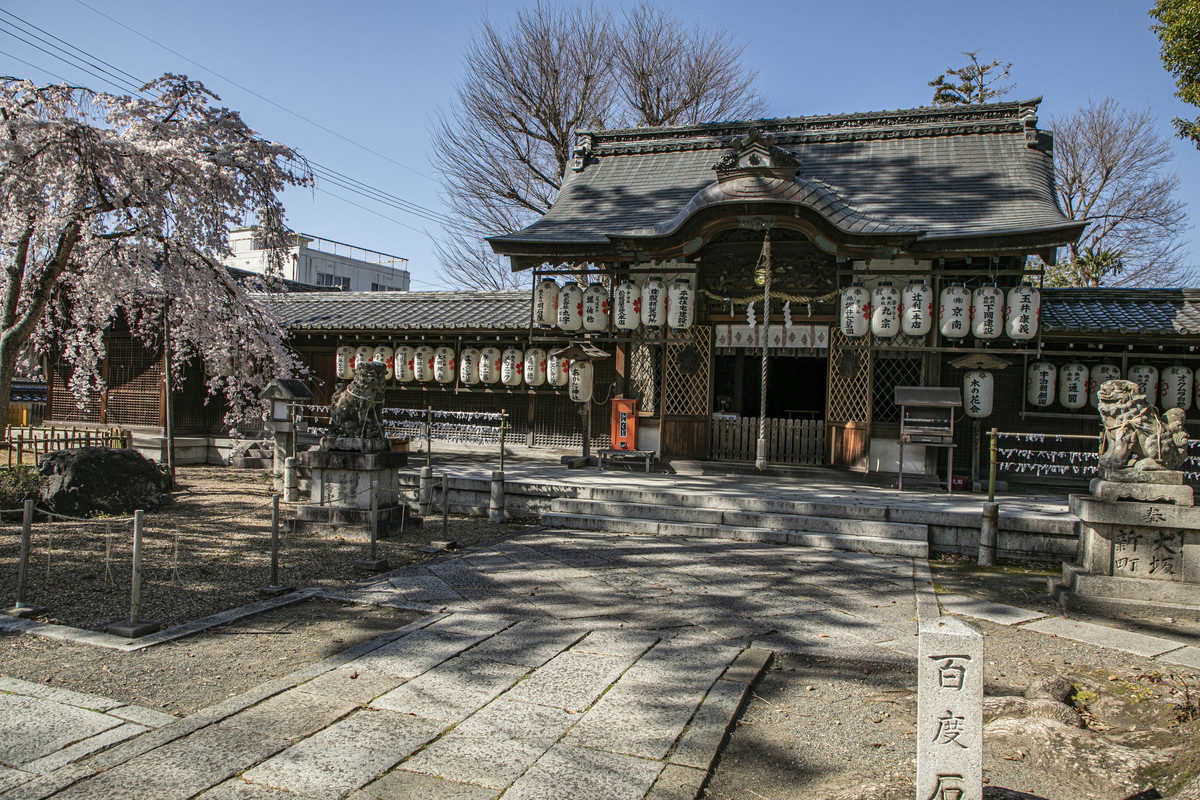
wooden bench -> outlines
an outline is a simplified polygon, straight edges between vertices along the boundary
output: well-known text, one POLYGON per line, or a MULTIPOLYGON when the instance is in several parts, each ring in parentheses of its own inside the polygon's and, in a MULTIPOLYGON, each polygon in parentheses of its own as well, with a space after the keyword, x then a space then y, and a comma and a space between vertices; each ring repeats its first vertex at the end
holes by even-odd
POLYGON ((616 463, 631 463, 642 462, 646 473, 651 472, 657 451, 645 450, 598 449, 599 468, 603 470, 609 465, 616 463))

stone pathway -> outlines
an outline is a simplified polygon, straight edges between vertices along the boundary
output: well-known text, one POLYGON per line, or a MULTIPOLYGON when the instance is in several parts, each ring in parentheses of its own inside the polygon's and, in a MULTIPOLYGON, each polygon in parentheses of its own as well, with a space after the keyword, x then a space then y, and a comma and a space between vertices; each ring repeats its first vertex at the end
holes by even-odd
MULTIPOLYGON (((233 800, 439 798, 526 800, 569 797, 668 800, 695 797, 770 650, 909 663, 916 657, 917 617, 938 613, 924 561, 719 540, 686 540, 545 530, 457 553, 328 593, 330 597, 423 610, 428 616, 407 626, 181 720, 107 700, 10 680, 0 682, 0 798, 120 798, 233 800)), ((1036 630, 1064 620, 962 597, 947 606, 959 613, 984 615, 1036 630)), ((1170 657, 1189 648, 1110 636, 1104 646, 1128 646, 1170 657)), ((1099 635, 1097 626, 1078 623, 1044 631, 1065 636, 1099 635)))
POLYGON ((906 660, 916 649, 914 566, 909 560, 735 542, 703 542, 620 535, 541 531, 456 554, 330 593, 330 597, 419 609, 430 613, 417 623, 157 730, 109 720, 111 701, 38 699, 36 685, 12 681, 3 686, 13 719, 24 719, 30 702, 58 703, 38 713, 60 733, 17 745, 10 736, 0 742, 4 798, 357 798, 555 798, 577 796, 656 799, 695 797, 771 647, 843 655, 885 652, 906 660))

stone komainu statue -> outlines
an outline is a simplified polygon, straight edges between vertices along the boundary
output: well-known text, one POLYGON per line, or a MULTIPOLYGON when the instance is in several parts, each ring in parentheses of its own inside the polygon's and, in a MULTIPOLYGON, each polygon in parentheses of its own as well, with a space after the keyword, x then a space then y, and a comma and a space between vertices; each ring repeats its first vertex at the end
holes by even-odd
POLYGON ((386 385, 386 365, 378 362, 367 362, 359 365, 350 384, 335 393, 332 400, 330 426, 328 435, 332 437, 370 439, 381 439, 385 437, 380 416, 380 409, 384 400, 386 385))
POLYGON ((1168 410, 1161 416, 1140 391, 1137 383, 1120 379, 1103 382, 1098 391, 1098 407, 1104 428, 1099 459, 1101 476, 1115 470, 1178 470, 1183 466, 1186 456, 1188 435, 1184 427, 1185 417, 1183 410, 1176 408, 1168 410))

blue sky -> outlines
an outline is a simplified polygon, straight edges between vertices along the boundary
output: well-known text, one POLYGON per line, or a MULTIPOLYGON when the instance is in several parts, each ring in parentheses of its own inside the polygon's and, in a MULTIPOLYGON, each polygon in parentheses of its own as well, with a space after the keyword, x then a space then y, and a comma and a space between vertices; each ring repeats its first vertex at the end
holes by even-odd
MULTIPOLYGON (((313 161, 435 212, 442 207, 429 143, 437 112, 447 107, 461 73, 461 54, 485 17, 503 27, 525 3, 502 0, 467 0, 317 3, 306 0, 207 0, 203 3, 164 0, 2 0, 1 8, 141 79, 175 71, 203 81, 264 136, 291 145, 313 161)), ((1163 136, 1172 136, 1171 117, 1200 113, 1173 98, 1173 82, 1160 65, 1157 39, 1149 30, 1148 3, 1125 0, 1009 0, 1005 3, 882 0, 804 1, 737 5, 721 0, 692 0, 685 4, 660 3, 686 22, 728 32, 745 47, 745 65, 760 72, 756 87, 768 100, 771 117, 906 108, 929 103, 928 81, 947 68, 965 62, 959 51, 981 49, 981 58, 1013 61, 1014 100, 1043 96, 1041 126, 1091 100, 1111 96, 1129 107, 1152 109, 1163 136)), ((436 224, 325 184, 314 190, 293 190, 286 197, 290 224, 298 230, 410 258, 414 289, 440 288, 430 237, 441 236, 436 224)), ((66 80, 110 91, 113 87, 8 35, 0 35, 0 72, 43 82, 66 80)), ((1200 150, 1176 139, 1174 164, 1194 227, 1200 220, 1200 150)), ((1200 265, 1200 230, 1191 230, 1187 265, 1200 265)), ((598 3, 616 9, 630 4, 598 3)))

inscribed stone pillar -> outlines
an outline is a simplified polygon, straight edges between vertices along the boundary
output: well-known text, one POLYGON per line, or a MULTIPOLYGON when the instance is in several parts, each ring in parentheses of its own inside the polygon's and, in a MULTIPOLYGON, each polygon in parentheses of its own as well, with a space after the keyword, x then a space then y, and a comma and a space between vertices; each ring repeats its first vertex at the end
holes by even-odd
POLYGON ((917 758, 916 800, 982 800, 983 666, 983 637, 979 628, 953 617, 942 617, 921 622, 919 638, 917 758))

